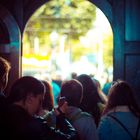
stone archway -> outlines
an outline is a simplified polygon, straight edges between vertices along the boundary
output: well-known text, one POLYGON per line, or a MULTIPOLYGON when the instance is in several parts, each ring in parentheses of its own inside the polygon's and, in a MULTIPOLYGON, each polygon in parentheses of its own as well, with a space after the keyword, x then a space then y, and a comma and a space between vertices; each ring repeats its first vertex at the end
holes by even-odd
POLYGON ((19 77, 20 60, 21 56, 21 48, 20 46, 21 42, 20 31, 18 26, 15 20, 7 9, 0 5, 0 23, 1 23, 0 25, 3 32, 2 32, 5 39, 0 41, 0 56, 4 57, 6 59, 11 62, 11 66, 12 68, 10 72, 9 78, 9 82, 8 86, 7 90, 10 88, 9 85, 11 85, 15 79, 19 77))

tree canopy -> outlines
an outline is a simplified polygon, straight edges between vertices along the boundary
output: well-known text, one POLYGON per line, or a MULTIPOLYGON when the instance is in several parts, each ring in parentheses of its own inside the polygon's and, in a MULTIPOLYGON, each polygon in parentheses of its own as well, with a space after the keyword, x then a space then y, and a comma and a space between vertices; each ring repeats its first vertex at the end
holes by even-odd
MULTIPOLYGON (((84 37, 86 38, 87 33, 94 28, 94 24, 97 19, 96 15, 97 9, 97 7, 87 0, 51 0, 45 4, 41 7, 33 14, 28 23, 25 30, 24 39, 24 46, 23 55, 27 57, 32 56, 40 60, 44 59, 47 60, 51 59, 51 55, 53 54, 53 51, 55 51, 55 61, 57 61, 57 54, 60 54, 62 37, 66 36, 65 42, 63 42, 64 48, 65 53, 69 51, 70 55, 71 62, 74 62, 79 61, 82 56, 87 56, 90 60, 91 56, 93 58, 90 62, 94 65, 98 66, 97 65, 98 61, 94 64, 93 60, 96 56, 97 56, 99 47, 97 41, 92 41, 98 39, 91 35, 90 40, 87 45, 84 46, 80 41, 80 37, 84 37), (34 54, 35 38, 39 38, 39 46, 41 51, 37 54, 34 54), (57 32, 57 35, 58 33, 57 40, 52 41, 50 36, 53 32, 55 36, 57 32), (52 43, 54 43, 55 47, 53 47, 52 43), (29 47, 31 51, 26 51, 29 50, 29 47), (42 56, 41 53, 43 53, 44 54, 42 56), (30 53, 25 53, 28 52, 30 53)), ((112 32, 109 31, 111 30, 106 30, 107 34, 102 36, 103 48, 103 59, 104 67, 107 68, 112 67, 113 61, 113 53, 112 49, 113 47, 113 43, 112 32)), ((101 26, 104 27, 104 23, 101 22, 101 26)))
POLYGON ((26 29, 27 33, 28 31, 30 32, 32 31, 37 32, 45 32, 49 34, 53 31, 55 30, 56 31, 60 34, 69 34, 69 36, 73 38, 77 38, 82 35, 83 35, 92 27, 93 23, 93 22, 96 18, 96 7, 92 5, 89 1, 77 0, 52 0, 44 5, 39 9, 36 12, 31 18, 29 23, 26 29))

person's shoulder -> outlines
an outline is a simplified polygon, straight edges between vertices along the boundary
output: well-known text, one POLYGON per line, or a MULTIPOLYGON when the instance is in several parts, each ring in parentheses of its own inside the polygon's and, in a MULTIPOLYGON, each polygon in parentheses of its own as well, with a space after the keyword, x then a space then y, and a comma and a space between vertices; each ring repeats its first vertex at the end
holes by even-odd
POLYGON ((81 112, 81 117, 86 117, 93 118, 92 115, 87 112, 81 112))
POLYGON ((92 115, 87 112, 81 112, 76 116, 74 117, 72 121, 75 121, 85 123, 83 122, 87 123, 87 124, 92 122, 93 123, 94 123, 94 119, 92 115))
POLYGON ((108 113, 110 114, 103 115, 100 120, 100 124, 110 124, 111 119, 112 120, 109 116, 111 114, 112 116, 112 113, 108 113))

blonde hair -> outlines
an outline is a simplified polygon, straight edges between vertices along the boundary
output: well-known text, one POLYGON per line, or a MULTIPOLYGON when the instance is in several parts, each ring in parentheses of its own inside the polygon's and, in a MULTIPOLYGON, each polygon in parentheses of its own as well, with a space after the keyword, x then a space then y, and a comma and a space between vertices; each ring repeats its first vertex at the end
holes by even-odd
POLYGON ((11 68, 11 66, 9 62, 5 59, 1 57, 0 58, 0 79, 1 81, 4 75, 8 74, 11 68))

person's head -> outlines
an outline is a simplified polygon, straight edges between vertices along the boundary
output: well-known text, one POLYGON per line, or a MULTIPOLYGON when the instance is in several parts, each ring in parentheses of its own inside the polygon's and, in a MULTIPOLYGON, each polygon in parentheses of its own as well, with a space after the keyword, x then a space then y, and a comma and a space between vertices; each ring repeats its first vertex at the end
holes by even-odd
POLYGON ((54 100, 52 90, 51 84, 47 81, 46 80, 42 80, 42 81, 45 86, 46 90, 43 101, 42 106, 42 108, 50 111, 54 108, 54 100))
POLYGON ((67 102, 68 102, 69 107, 70 106, 73 106, 78 107, 80 105, 83 95, 83 89, 82 84, 78 81, 74 79, 68 81, 66 81, 62 83, 60 94, 61 97, 65 97, 67 102))
POLYGON ((77 73, 76 72, 72 72, 71 74, 71 78, 74 79, 76 79, 77 75, 77 73))
POLYGON ((86 102, 86 104, 88 103, 89 105, 88 99, 92 99, 90 98, 94 99, 92 101, 92 105, 93 103, 95 104, 99 102, 103 102, 102 101, 99 95, 98 90, 96 83, 89 75, 85 74, 82 74, 78 76, 77 77, 76 79, 82 84, 83 88, 83 98, 82 103, 85 104, 86 102))
POLYGON ((9 62, 5 59, 1 57, 0 58, 0 91, 2 91, 6 88, 8 81, 8 75, 11 67, 9 62))
POLYGON ((83 88, 83 99, 80 105, 80 108, 84 111, 88 112, 88 113, 92 114, 93 118, 94 116, 95 122, 98 125, 101 114, 100 111, 98 104, 98 103, 102 103, 102 100, 100 96, 99 95, 99 94, 96 83, 89 75, 85 74, 82 74, 78 76, 77 77, 76 79, 82 84, 83 88))
POLYGON ((81 84, 82 82, 83 89, 83 93, 86 93, 86 95, 89 94, 93 93, 91 92, 93 91, 97 91, 97 88, 96 83, 94 83, 90 76, 86 74, 82 74, 76 77, 78 78, 76 78, 81 84))
POLYGON ((103 114, 105 114, 111 110, 118 106, 128 106, 131 111, 135 114, 137 115, 138 112, 138 114, 140 113, 134 97, 134 94, 131 87, 130 86, 126 81, 118 80, 114 82, 113 83, 109 91, 108 100, 107 104, 104 110, 103 114))
POLYGON ((12 85, 8 99, 9 103, 14 104, 20 105, 23 108, 31 115, 33 115, 39 111, 42 106, 42 102, 44 97, 45 89, 45 87, 43 83, 35 78, 34 78, 30 76, 26 76, 22 77, 16 80, 14 84, 12 85))

